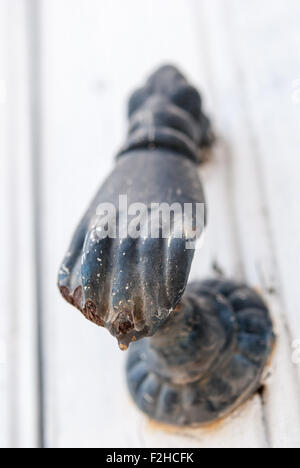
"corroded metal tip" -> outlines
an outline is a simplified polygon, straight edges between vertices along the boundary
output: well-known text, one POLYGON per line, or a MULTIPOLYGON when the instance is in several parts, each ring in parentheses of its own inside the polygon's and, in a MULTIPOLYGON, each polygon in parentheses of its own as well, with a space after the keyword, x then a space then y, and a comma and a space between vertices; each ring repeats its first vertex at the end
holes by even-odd
POLYGON ((194 251, 186 248, 186 239, 153 239, 149 238, 132 239, 128 238, 124 240, 115 239, 95 240, 91 241, 88 232, 80 255, 81 259, 81 270, 77 271, 79 261, 75 260, 75 271, 69 268, 70 274, 66 276, 66 265, 60 269, 63 273, 59 280, 60 291, 66 300, 81 311, 85 317, 95 323, 108 329, 112 335, 116 337, 120 345, 128 347, 131 342, 146 336, 152 336, 159 327, 170 315, 180 300, 186 285, 194 251))

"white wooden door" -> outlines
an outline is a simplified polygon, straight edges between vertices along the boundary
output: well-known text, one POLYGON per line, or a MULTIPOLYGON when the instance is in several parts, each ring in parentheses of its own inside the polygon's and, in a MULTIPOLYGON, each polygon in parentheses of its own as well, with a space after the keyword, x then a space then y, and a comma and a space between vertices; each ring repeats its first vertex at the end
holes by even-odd
POLYGON ((294 0, 145 0, 0 0, 0 199, 2 227, 0 234, 2 248, 0 334, 0 446, 91 447, 300 447, 300 352, 300 302, 297 267, 300 263, 299 209, 300 195, 299 173, 300 121, 300 3, 294 0), (256 395, 229 418, 208 429, 168 429, 151 422, 137 410, 127 394, 124 376, 124 355, 110 336, 89 322, 61 299, 56 287, 57 270, 75 225, 96 189, 113 167, 115 154, 126 134, 126 100, 131 90, 142 82, 155 67, 166 62, 179 66, 202 92, 207 110, 212 117, 218 138, 211 160, 199 169, 207 194, 210 212, 210 220, 204 245, 194 260, 191 279, 221 274, 246 281, 261 291, 270 305, 278 336, 277 346, 266 380, 264 392, 256 395))

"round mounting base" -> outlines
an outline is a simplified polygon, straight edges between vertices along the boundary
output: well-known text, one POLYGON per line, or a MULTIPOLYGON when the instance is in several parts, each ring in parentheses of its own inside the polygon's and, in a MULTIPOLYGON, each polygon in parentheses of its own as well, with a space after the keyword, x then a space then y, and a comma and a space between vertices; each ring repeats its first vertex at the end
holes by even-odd
POLYGON ((170 316, 160 338, 159 347, 154 341, 155 337, 143 339, 131 344, 127 364, 127 379, 130 393, 138 407, 151 418, 160 422, 179 426, 206 425, 214 422, 226 416, 257 391, 261 384, 263 372, 272 352, 275 339, 271 320, 267 307, 259 295, 247 286, 230 281, 218 280, 210 280, 190 284, 187 288, 182 307, 174 313, 177 317, 170 316), (172 343, 169 339, 170 333, 178 336, 172 343))

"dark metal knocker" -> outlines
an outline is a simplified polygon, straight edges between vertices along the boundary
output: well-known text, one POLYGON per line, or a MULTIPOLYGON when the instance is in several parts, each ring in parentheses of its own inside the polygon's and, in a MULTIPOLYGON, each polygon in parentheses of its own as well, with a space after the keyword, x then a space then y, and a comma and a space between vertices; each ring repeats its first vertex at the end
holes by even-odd
MULTIPOLYGON (((172 66, 164 66, 154 73, 144 86, 132 95, 129 102, 129 135, 117 158, 115 169, 101 187, 78 226, 59 273, 59 288, 65 299, 80 310, 89 320, 108 329, 117 339, 122 350, 130 346, 127 364, 127 379, 130 392, 138 407, 150 417, 162 422, 178 425, 196 425, 207 424, 225 416, 252 395, 259 388, 263 372, 274 345, 274 336, 269 312, 262 298, 245 285, 219 279, 187 284, 194 251, 186 246, 191 239, 189 230, 183 230, 181 238, 174 235, 177 221, 173 219, 169 237, 157 236, 119 236, 101 235, 109 223, 109 218, 99 218, 98 207, 103 204, 117 207, 116 216, 128 228, 130 223, 119 206, 119 195, 126 195, 128 205, 139 203, 150 209, 153 203, 184 206, 205 203, 197 166, 213 139, 210 122, 202 111, 201 99, 196 89, 189 85, 180 72, 172 66)), ((138 226, 143 232, 148 219, 138 226)), ((191 222, 195 223, 194 209, 191 222)))

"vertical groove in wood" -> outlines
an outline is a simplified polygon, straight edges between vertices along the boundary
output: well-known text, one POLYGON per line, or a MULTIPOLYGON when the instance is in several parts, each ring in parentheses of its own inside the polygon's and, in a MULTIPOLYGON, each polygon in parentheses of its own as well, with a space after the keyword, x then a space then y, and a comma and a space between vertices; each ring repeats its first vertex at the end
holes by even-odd
POLYGON ((43 243, 41 234, 43 219, 42 213, 43 199, 43 193, 42 189, 43 183, 42 158, 43 154, 42 143, 42 133, 43 129, 42 120, 42 101, 41 97, 42 93, 42 83, 41 74, 42 70, 41 57, 42 40, 41 29, 42 16, 40 12, 43 3, 39 0, 29 0, 27 4, 27 32, 29 39, 29 83, 30 105, 31 131, 31 148, 32 178, 33 228, 34 248, 33 252, 35 269, 36 315, 35 313, 35 321, 37 333, 37 341, 36 345, 37 357, 37 383, 38 399, 37 403, 38 411, 38 443, 41 448, 45 446, 44 428, 45 424, 44 417, 44 399, 45 395, 44 378, 44 359, 43 336, 43 292, 44 288, 43 279, 43 267, 42 263, 43 255, 43 243))
POLYGON ((0 244, 2 247, 0 281, 0 299, 1 303, 0 316, 0 412, 1 416, 0 423, 0 447, 3 448, 10 445, 9 423, 9 400, 8 349, 8 327, 11 308, 8 278, 11 258, 10 255, 11 251, 8 248, 10 235, 9 230, 9 223, 11 208, 11 203, 8 195, 9 191, 8 183, 9 167, 7 137, 7 76, 5 42, 7 13, 4 1, 0 0, 0 152, 1 156, 0 161, 0 203, 1 221, 4 228, 0 230, 0 244))
MULTIPOLYGON (((7 273, 8 275, 9 307, 5 313, 7 314, 7 380, 7 392, 8 424, 7 428, 8 434, 9 446, 13 447, 17 447, 19 442, 18 426, 20 409, 19 405, 18 384, 19 371, 18 360, 18 344, 19 332, 17 294, 20 279, 16 272, 18 265, 18 246, 13 245, 10 241, 18 230, 17 212, 18 210, 18 195, 14 184, 9 183, 7 197, 9 201, 9 215, 7 220, 9 228, 8 248, 9 262, 7 273)), ((6 157, 8 161, 8 165, 7 176, 9 181, 14 180, 17 169, 17 141, 14 136, 16 120, 15 113, 19 105, 15 90, 16 82, 12 72, 17 68, 15 63, 18 55, 17 46, 9 46, 9 43, 13 44, 10 29, 14 16, 11 8, 7 6, 6 13, 6 18, 7 24, 5 29, 6 59, 5 65, 7 77, 7 138, 6 157)))

